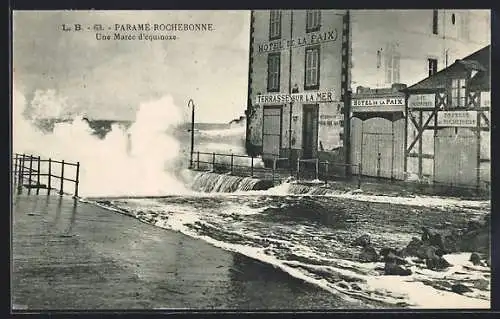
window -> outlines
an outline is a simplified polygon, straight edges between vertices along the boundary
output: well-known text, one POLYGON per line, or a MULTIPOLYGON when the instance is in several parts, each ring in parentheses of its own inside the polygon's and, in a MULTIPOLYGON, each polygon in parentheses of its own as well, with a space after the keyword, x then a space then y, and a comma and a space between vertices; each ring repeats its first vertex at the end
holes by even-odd
POLYGON ((438 34, 438 10, 433 10, 433 14, 432 27, 433 34, 438 34))
POLYGON ((386 56, 386 83, 392 84, 393 83, 399 83, 400 79, 400 55, 397 53, 393 52, 389 52, 386 56))
POLYGON ((431 76, 437 72, 437 59, 429 58, 428 61, 428 76, 431 76))
POLYGON ((320 51, 319 53, 319 47, 311 47, 306 49, 305 54, 305 86, 304 84, 305 89, 317 89, 319 86, 319 76, 320 78, 319 69, 320 65, 319 60, 320 51))
POLYGON ((280 86, 280 65, 281 67, 280 58, 280 53, 270 53, 268 56, 268 83, 267 88, 268 92, 279 92, 280 86))
POLYGON ((451 86, 451 107, 456 108, 465 107, 465 98, 466 100, 465 93, 465 87, 466 89, 465 79, 452 79, 451 86))
POLYGON ((319 10, 307 10, 306 15, 306 32, 312 32, 317 31, 320 29, 321 11, 319 10))
POLYGON ((269 38, 270 40, 279 39, 281 36, 281 11, 279 10, 271 10, 270 12, 269 33, 269 38))

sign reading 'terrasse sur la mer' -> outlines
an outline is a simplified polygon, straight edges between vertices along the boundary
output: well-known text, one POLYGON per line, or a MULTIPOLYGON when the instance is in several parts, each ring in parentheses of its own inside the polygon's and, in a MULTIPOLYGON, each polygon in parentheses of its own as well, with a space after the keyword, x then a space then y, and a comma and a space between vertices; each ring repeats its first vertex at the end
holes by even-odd
POLYGON ((411 108, 434 108, 435 106, 435 94, 413 94, 415 95, 410 95, 408 98, 408 107, 411 108))
POLYGON ((290 94, 282 93, 266 94, 256 95, 256 104, 261 105, 265 104, 270 105, 274 104, 297 103, 324 103, 333 102, 335 96, 333 91, 328 91, 324 92, 307 92, 290 94))
POLYGON ((477 111, 438 111, 437 125, 440 127, 473 127, 477 126, 477 111))
POLYGON ((292 39, 280 39, 268 42, 261 43, 256 45, 256 51, 259 53, 263 53, 274 52, 288 49, 292 48, 299 47, 327 42, 331 42, 336 41, 338 37, 338 33, 337 28, 333 30, 324 32, 310 33, 305 36, 300 37, 292 39))

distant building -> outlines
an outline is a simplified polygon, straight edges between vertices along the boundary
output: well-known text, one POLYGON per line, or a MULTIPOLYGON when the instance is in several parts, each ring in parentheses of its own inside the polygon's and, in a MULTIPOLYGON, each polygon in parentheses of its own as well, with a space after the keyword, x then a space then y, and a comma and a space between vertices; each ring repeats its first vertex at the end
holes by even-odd
POLYGON ((351 162, 351 151, 346 152, 350 143, 350 95, 346 93, 358 87, 368 87, 372 89, 391 88, 392 84, 405 83, 410 85, 451 65, 456 59, 466 56, 490 43, 490 10, 442 10, 279 10, 251 11, 249 76, 246 144, 248 153, 266 158, 280 157, 294 160, 298 157, 326 159, 330 161, 351 162))

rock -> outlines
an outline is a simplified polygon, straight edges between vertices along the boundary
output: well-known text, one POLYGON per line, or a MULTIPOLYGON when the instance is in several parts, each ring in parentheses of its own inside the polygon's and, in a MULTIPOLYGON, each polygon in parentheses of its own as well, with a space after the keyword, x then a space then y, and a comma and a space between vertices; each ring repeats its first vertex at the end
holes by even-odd
POLYGON ((385 247, 381 249, 379 255, 380 253, 380 256, 385 258, 386 257, 391 253, 395 255, 399 255, 399 253, 396 249, 387 247, 385 247))
POLYGON ((459 236, 456 232, 452 232, 452 233, 445 236, 443 240, 444 248, 448 253, 452 253, 457 252, 460 250, 459 245, 460 240, 459 236))
POLYGON ((482 265, 480 255, 476 253, 472 253, 469 260, 470 261, 475 265, 478 266, 478 265, 482 265))
POLYGON ((365 234, 359 237, 354 241, 353 245, 358 246, 365 247, 371 244, 371 239, 369 235, 367 234, 365 234))
POLYGON ((490 284, 488 280, 482 278, 474 282, 474 287, 481 290, 490 290, 490 284))
POLYGON ((426 244, 422 244, 416 251, 416 254, 413 256, 423 259, 429 258, 429 254, 431 254, 433 256, 435 254, 435 250, 434 246, 432 249, 430 248, 431 247, 433 247, 426 244), (432 251, 432 253, 429 252, 432 251))
POLYGON ((376 251, 373 247, 368 245, 368 246, 363 247, 361 252, 359 256, 360 261, 367 262, 375 262, 379 260, 379 257, 376 251))
POLYGON ((425 256, 427 259, 431 259, 437 256, 436 254, 437 248, 433 246, 426 246, 424 247, 425 251, 425 256))
POLYGON ((434 258, 430 258, 426 259, 426 265, 428 269, 437 271, 439 270, 443 270, 451 266, 452 266, 447 260, 442 257, 436 256, 432 257, 434 258))
POLYGON ((418 250, 422 247, 423 243, 421 240, 416 237, 413 237, 409 244, 408 244, 406 248, 405 247, 400 255, 405 256, 418 256, 418 250))
POLYGON ((451 286, 451 291, 456 293, 458 294, 462 294, 467 292, 471 292, 473 290, 468 287, 462 284, 455 284, 451 286))
POLYGON ((459 243, 459 247, 461 251, 472 251, 485 254, 489 252, 490 248, 490 235, 489 226, 484 228, 480 229, 469 232, 464 233, 459 243))
POLYGON ((440 248, 440 249, 444 249, 444 245, 442 237, 440 233, 430 231, 427 227, 422 227, 423 234, 422 237, 422 242, 427 243, 432 246, 434 246, 440 248))
POLYGON ((386 262, 385 265, 385 275, 390 275, 407 276, 412 274, 411 270, 403 267, 392 262, 386 262))
POLYGON ((467 232, 474 231, 482 228, 484 226, 478 221, 469 221, 467 225, 467 232))
POLYGON ((384 257, 384 261, 387 262, 392 262, 397 264, 398 265, 403 265, 407 264, 407 261, 403 258, 400 257, 396 255, 392 252, 390 252, 384 257))

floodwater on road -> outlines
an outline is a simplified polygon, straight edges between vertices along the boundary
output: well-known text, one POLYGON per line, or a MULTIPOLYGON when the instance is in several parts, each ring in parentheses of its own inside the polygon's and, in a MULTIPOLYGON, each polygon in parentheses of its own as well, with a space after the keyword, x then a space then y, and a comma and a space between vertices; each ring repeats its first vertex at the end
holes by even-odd
POLYGON ((422 226, 437 229, 451 227, 465 227, 470 220, 481 219, 489 212, 489 201, 463 201, 435 198, 422 199, 386 198, 382 196, 376 200, 359 195, 351 196, 317 196, 284 194, 274 195, 271 189, 265 192, 217 193, 162 197, 158 198, 125 198, 91 199, 99 204, 137 218, 143 221, 163 228, 175 230, 196 238, 200 238, 213 245, 263 261, 283 270, 292 276, 313 284, 348 302, 360 302, 366 307, 473 308, 490 308, 489 287, 473 288, 471 293, 462 295, 438 288, 432 282, 446 280, 474 285, 476 281, 489 281, 489 268, 474 268, 468 260, 470 253, 447 255, 453 266, 444 272, 433 272, 414 264, 412 276, 383 276, 383 263, 361 263, 358 258, 361 249, 351 244, 360 235, 369 234, 373 245, 378 251, 383 247, 401 248, 406 246, 413 236, 420 237, 422 226))

